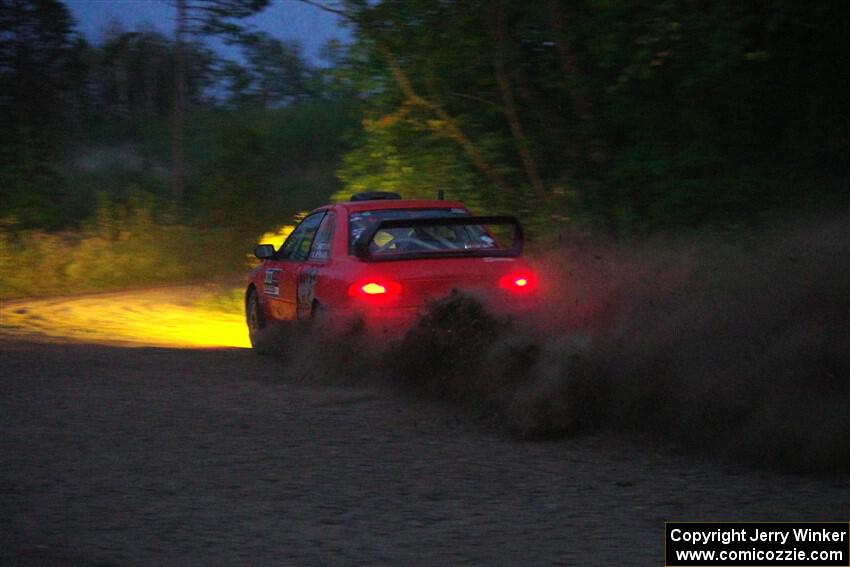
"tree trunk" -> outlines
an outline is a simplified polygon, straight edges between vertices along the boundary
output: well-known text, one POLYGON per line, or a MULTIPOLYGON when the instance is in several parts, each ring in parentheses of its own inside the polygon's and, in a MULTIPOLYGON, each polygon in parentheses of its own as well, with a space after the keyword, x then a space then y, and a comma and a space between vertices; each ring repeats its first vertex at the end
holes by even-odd
POLYGON ((118 115, 122 118, 127 118, 131 115, 130 106, 129 84, 127 68, 127 58, 128 54, 126 50, 119 54, 116 58, 114 66, 117 95, 117 105, 116 110, 118 115))
MULTIPOLYGON (((509 76, 524 110, 540 136, 538 142, 551 151, 559 151, 563 159, 560 168, 572 174, 576 163, 582 159, 578 145, 579 140, 575 137, 562 135, 568 130, 567 121, 562 113, 551 105, 551 101, 541 94, 538 88, 532 86, 532 82, 522 65, 513 65, 510 70, 509 76)), ((515 50, 511 57, 516 57, 515 50)))
POLYGON ((506 186, 504 182, 471 139, 463 132, 455 118, 451 116, 439 102, 426 99, 419 95, 415 90, 409 77, 399 64, 389 48, 381 42, 378 36, 362 18, 358 18, 356 13, 344 8, 338 8, 324 4, 316 0, 299 0, 304 3, 337 15, 347 20, 357 26, 365 33, 371 36, 377 45, 405 98, 407 104, 428 109, 436 115, 445 126, 448 137, 460 145, 465 154, 479 171, 483 175, 499 190, 505 190, 506 186))
POLYGON ((494 9, 495 13, 490 21, 489 29, 495 48, 492 52, 492 62, 495 76, 499 89, 502 101, 502 108, 512 134, 514 144, 523 164, 527 179, 537 195, 541 197, 546 197, 546 191, 540 177, 536 162, 531 152, 528 139, 526 135, 520 118, 509 77, 505 67, 506 51, 505 45, 506 27, 503 8, 499 6, 494 9))
POLYGON ((570 42, 566 35, 563 13, 560 4, 560 0, 546 0, 546 5, 549 15, 551 28, 555 35, 555 44, 564 78, 570 90, 571 105, 573 112, 579 120, 583 141, 588 147, 588 156, 591 162, 598 164, 604 163, 607 158, 605 144, 596 127, 592 100, 586 88, 581 85, 582 74, 570 42))
POLYGON ((158 56, 151 54, 144 63, 145 99, 144 103, 145 113, 149 118, 153 118, 157 112, 157 96, 158 92, 157 75, 157 71, 160 61, 158 56))
POLYGON ((175 209, 175 213, 179 215, 183 205, 185 185, 185 165, 184 148, 185 126, 186 92, 186 69, 184 40, 187 24, 187 11, 186 0, 176 0, 177 18, 175 36, 175 70, 172 135, 172 175, 171 184, 173 205, 175 209))
POLYGON ((407 104, 425 108, 433 112, 445 126, 448 137, 460 145, 464 152, 478 170, 500 190, 506 189, 505 184, 474 143, 463 131, 457 123, 456 119, 449 114, 442 105, 436 102, 422 97, 415 90, 407 74, 398 63, 390 50, 384 45, 380 45, 379 49, 404 96, 407 104))

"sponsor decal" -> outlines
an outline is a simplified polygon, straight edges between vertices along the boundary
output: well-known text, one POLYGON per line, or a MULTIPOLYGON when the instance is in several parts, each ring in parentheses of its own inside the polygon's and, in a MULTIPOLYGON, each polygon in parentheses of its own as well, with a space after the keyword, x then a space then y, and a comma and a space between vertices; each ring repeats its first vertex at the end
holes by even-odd
POLYGON ((280 290, 279 286, 281 269, 273 268, 266 271, 264 275, 263 286, 263 294, 275 297, 280 297, 280 290))
POLYGON ((313 267, 301 271, 298 276, 297 289, 297 310, 299 319, 308 316, 312 308, 312 303, 315 297, 315 288, 318 272, 318 268, 313 267))

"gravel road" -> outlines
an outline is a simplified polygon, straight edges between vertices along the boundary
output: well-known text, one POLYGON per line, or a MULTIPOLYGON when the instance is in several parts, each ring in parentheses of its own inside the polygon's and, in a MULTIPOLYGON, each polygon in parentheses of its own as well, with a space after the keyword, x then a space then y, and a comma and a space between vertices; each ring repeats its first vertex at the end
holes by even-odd
POLYGON ((522 442, 443 405, 367 388, 322 387, 298 382, 278 359, 259 357, 242 349, 190 350, 37 343, 7 338, 0 345, 0 565, 327 565, 331 564, 516 565, 663 565, 664 520, 847 520, 850 507, 850 477, 799 476, 751 468, 690 454, 628 434, 597 433, 554 442, 522 442))

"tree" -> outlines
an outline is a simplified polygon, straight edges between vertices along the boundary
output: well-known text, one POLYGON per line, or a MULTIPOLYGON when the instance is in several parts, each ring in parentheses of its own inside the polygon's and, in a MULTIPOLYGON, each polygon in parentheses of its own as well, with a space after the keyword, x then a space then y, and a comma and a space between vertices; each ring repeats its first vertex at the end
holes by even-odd
POLYGON ((160 116, 170 108, 173 82, 172 69, 174 61, 173 44, 164 36, 154 31, 138 31, 128 32, 119 27, 113 27, 107 30, 106 37, 98 52, 98 60, 92 67, 92 82, 96 85, 100 99, 100 109, 106 109, 112 114, 125 117, 144 115, 148 117, 160 116))
POLYGON ((288 102, 306 99, 316 94, 315 73, 303 58, 300 43, 280 41, 263 32, 244 34, 240 42, 246 63, 246 67, 233 63, 227 65, 226 72, 230 80, 231 100, 238 103, 255 103, 263 107, 279 106, 288 102))
POLYGON ((361 147, 349 154, 340 172, 349 189, 371 185, 420 192, 426 179, 450 183, 453 178, 485 202, 525 203, 541 218, 570 215, 623 234, 640 234, 664 228, 707 223, 731 224, 767 208, 818 200, 823 193, 840 191, 849 170, 850 128, 836 117, 850 115, 850 68, 845 64, 847 11, 839 0, 829 0, 810 6, 783 0, 692 2, 552 0, 522 3, 499 0, 301 0, 341 16, 356 32, 347 66, 367 109, 361 147), (442 166, 444 175, 435 175, 432 168, 442 166))
POLYGON ((61 183, 55 168, 65 135, 63 123, 67 115, 67 95, 73 88, 75 62, 82 42, 73 32, 70 14, 62 3, 55 0, 0 0, 0 132, 0 199, 3 203, 4 213, 14 215, 23 225, 48 224, 54 221, 61 194, 61 183))
POLYGON ((397 111, 396 116, 403 117, 408 115, 407 109, 420 109, 431 116, 424 122, 431 131, 457 144, 479 173, 498 189, 506 190, 505 180, 476 141, 469 135, 461 121, 448 110, 435 86, 435 81, 414 81, 425 77, 424 73, 413 75, 409 69, 409 50, 421 46, 416 40, 421 38, 423 31, 439 27, 439 22, 445 21, 445 16, 434 2, 424 2, 425 10, 418 2, 380 3, 373 4, 359 1, 344 2, 334 5, 308 0, 301 1, 341 16, 355 27, 389 72, 400 92, 402 108, 397 111))
POLYGON ((242 30, 237 22, 257 13, 268 5, 269 0, 194 0, 190 3, 186 0, 174 0, 176 9, 175 44, 175 83, 173 109, 172 140, 172 197, 176 211, 181 211, 185 190, 185 159, 184 152, 186 97, 186 43, 188 35, 197 38, 213 35, 223 36, 233 42, 238 38, 242 30))

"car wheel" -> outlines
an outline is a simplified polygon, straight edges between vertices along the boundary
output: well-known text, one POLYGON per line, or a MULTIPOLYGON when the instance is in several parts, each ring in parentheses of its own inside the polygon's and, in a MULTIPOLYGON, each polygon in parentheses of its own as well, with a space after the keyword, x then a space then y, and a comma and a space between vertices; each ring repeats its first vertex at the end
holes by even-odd
POLYGON ((271 353, 269 331, 266 325, 256 291, 253 287, 249 292, 246 302, 246 321, 249 333, 249 338, 253 349, 262 354, 271 353))
POLYGON ((323 332, 327 327, 329 320, 329 314, 327 309, 320 303, 314 300, 312 304, 310 316, 308 321, 310 329, 316 332, 323 332))

